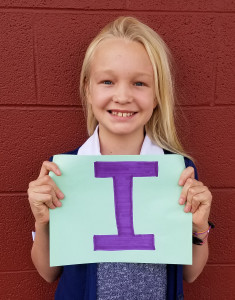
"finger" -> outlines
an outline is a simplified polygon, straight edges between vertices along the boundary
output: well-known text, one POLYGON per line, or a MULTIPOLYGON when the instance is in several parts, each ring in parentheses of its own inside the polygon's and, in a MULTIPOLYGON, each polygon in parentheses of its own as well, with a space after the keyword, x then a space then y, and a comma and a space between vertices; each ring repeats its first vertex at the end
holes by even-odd
MULTIPOLYGON (((190 187, 197 187, 195 186, 203 187, 203 183, 194 179, 189 178, 185 183, 182 189, 181 194, 179 200, 179 204, 181 205, 185 204, 186 200, 188 201, 187 196, 188 198, 188 191, 190 187)), ((198 192, 200 192, 199 190, 198 192)))
POLYGON ((56 196, 56 191, 54 190, 54 186, 53 186, 49 184, 47 185, 38 185, 33 188, 33 192, 43 194, 55 194, 56 196))
POLYGON ((202 191, 196 195, 194 196, 198 196, 197 197, 200 202, 200 204, 204 205, 211 206, 212 199, 212 195, 208 188, 205 186, 204 186, 202 191))
POLYGON ((191 212, 194 213, 195 213, 198 208, 203 206, 209 208, 210 208, 212 199, 212 196, 210 192, 207 188, 208 187, 204 187, 205 189, 201 193, 197 193, 197 194, 193 196, 192 203, 192 207, 191 212))
MULTIPOLYGON (((49 208, 53 208, 52 209, 57 207, 56 202, 57 202, 54 196, 55 195, 51 195, 47 194, 45 196, 46 201, 44 202, 49 208)), ((61 207, 61 204, 60 205, 61 207)))
POLYGON ((61 200, 63 199, 58 198, 54 189, 51 185, 44 185, 42 186, 36 186, 34 189, 34 193, 41 194, 51 195, 53 197, 52 201, 53 203, 56 207, 60 207, 62 205, 60 201, 61 200))
POLYGON ((186 203, 184 210, 186 212, 195 211, 200 204, 201 197, 199 195, 203 194, 207 189, 208 188, 203 185, 192 185, 195 183, 193 182, 191 186, 189 188, 187 192, 187 196, 186 203), (198 202, 199 200, 199 204, 198 202))
POLYGON ((203 193, 199 194, 198 194, 194 196, 193 197, 191 207, 191 211, 189 212, 194 213, 198 210, 199 207, 202 203, 203 197, 203 193))
POLYGON ((29 202, 31 203, 29 204, 33 205, 38 208, 44 206, 42 205, 46 205, 49 208, 53 209, 56 208, 56 207, 53 202, 53 196, 48 194, 44 194, 36 193, 32 192, 30 195, 30 198, 34 200, 29 202))
POLYGON ((52 194, 52 202, 55 207, 61 207, 62 205, 62 204, 57 197, 55 191, 53 191, 52 194))
MULTIPOLYGON (((34 181, 35 182, 30 183, 31 188, 34 190, 35 190, 36 186, 44 186, 42 185, 51 186, 53 188, 56 194, 56 195, 59 199, 63 199, 64 198, 64 194, 62 192, 58 187, 54 181, 49 175, 46 175, 42 177, 34 181)), ((50 194, 50 191, 49 192, 50 194)))
POLYGON ((182 189, 179 200, 179 204, 181 205, 185 204, 185 203, 187 199, 187 197, 188 191, 193 182, 193 179, 189 178, 185 183, 182 189))
POLYGON ((181 186, 183 186, 187 180, 187 179, 191 178, 194 179, 195 177, 194 168, 192 167, 186 167, 188 168, 184 169, 180 176, 178 184, 181 186))
POLYGON ((200 205, 200 200, 197 198, 199 198, 197 194, 196 196, 193 197, 191 207, 191 211, 189 212, 194 213, 195 213, 199 207, 200 205))
POLYGON ((46 175, 48 175, 50 171, 54 172, 57 176, 60 176, 61 174, 61 172, 59 168, 54 162, 44 161, 41 168, 40 173, 38 178, 40 178, 46 175))

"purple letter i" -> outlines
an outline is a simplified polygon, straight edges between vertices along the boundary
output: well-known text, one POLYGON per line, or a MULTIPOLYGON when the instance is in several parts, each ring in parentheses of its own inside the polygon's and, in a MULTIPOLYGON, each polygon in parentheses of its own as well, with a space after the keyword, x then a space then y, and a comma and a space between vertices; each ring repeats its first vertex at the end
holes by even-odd
POLYGON ((149 177, 158 176, 158 163, 156 162, 115 162, 99 162, 94 162, 95 172, 95 178, 106 178, 111 177, 113 178, 114 196, 116 220, 118 235, 94 235, 93 239, 94 243, 94 250, 114 251, 119 250, 155 250, 154 239, 154 234, 135 234, 133 224, 133 202, 132 198, 133 182, 133 177, 149 177))

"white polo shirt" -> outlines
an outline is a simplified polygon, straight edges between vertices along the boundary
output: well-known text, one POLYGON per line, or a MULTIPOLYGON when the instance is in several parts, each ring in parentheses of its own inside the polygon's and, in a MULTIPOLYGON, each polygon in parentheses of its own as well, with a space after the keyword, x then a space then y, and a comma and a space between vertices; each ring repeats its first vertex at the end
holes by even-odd
MULTIPOLYGON (((86 142, 80 147, 78 151, 78 155, 101 155, 100 151, 100 147, 98 131, 98 126, 97 126, 92 136, 90 136, 86 142)), ((140 155, 149 155, 164 154, 164 152, 162 148, 153 143, 147 135, 145 135, 145 136, 140 153, 140 155)))

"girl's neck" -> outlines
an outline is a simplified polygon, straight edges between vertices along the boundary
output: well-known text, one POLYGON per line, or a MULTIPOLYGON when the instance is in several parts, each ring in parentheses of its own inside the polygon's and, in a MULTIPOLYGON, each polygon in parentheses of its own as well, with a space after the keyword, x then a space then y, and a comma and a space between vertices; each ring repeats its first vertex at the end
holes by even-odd
POLYGON ((134 132, 131 136, 127 135, 115 135, 106 131, 105 132, 99 129, 99 131, 100 151, 102 155, 139 155, 141 150, 142 145, 144 140, 144 131, 141 135, 138 131, 135 135, 134 132))

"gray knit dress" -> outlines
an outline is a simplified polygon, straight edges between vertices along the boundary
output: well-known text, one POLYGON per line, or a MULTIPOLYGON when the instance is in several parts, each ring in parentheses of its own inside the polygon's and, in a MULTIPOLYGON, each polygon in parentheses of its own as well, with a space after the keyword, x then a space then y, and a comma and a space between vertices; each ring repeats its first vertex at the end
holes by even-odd
POLYGON ((166 300, 167 282, 167 270, 166 265, 162 264, 126 263, 98 263, 97 278, 97 299, 100 300, 166 300))

